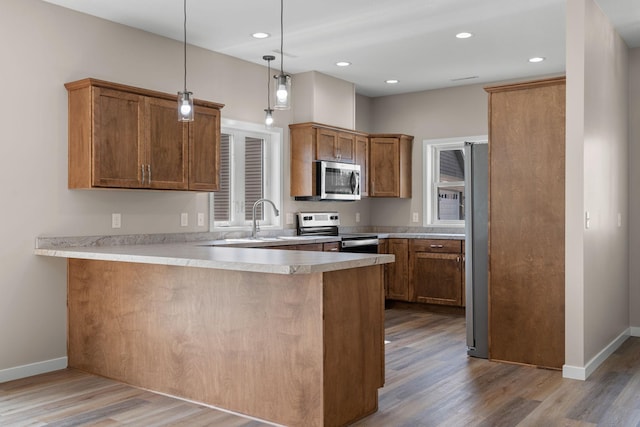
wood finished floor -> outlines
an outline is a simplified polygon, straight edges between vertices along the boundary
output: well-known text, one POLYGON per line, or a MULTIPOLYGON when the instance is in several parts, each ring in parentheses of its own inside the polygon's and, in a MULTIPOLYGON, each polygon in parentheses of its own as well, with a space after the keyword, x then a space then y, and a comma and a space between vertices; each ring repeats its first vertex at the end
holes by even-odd
MULTIPOLYGON (((586 382, 563 379, 560 372, 492 362, 466 357, 464 317, 400 309, 390 309, 386 312, 386 338, 391 341, 386 347, 386 385, 380 392, 378 412, 354 424, 368 427, 437 426, 640 426, 640 338, 630 338, 586 382)), ((252 427, 270 425, 139 389, 113 381, 72 370, 64 370, 29 378, 0 384, 0 426, 197 426, 252 427)))

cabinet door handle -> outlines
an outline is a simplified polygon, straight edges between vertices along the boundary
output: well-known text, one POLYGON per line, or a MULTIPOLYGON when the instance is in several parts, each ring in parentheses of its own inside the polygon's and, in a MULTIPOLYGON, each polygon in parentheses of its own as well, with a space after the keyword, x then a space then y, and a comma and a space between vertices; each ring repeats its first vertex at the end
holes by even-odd
POLYGON ((339 251, 339 248, 331 248, 330 251, 339 251))
POLYGON ((430 247, 433 248, 441 249, 444 248, 444 245, 440 244, 431 244, 430 247))
POLYGON ((141 174, 142 178, 141 182, 144 186, 145 180, 145 168, 143 163, 141 166, 141 174))
POLYGON ((149 164, 147 165, 148 175, 148 181, 150 185, 151 183, 151 178, 152 180, 151 175, 152 177, 151 172, 151 165, 149 164))

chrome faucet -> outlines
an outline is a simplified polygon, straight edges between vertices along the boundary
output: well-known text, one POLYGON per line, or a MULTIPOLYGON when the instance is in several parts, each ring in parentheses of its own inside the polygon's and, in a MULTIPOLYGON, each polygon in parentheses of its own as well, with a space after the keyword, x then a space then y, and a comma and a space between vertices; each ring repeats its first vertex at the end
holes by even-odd
POLYGON ((253 205, 252 212, 252 233, 251 238, 256 240, 259 228, 257 224, 256 217, 256 210, 257 206, 261 203, 268 202, 274 208, 275 216, 279 216, 279 211, 271 200, 265 198, 261 198, 256 201, 253 205))

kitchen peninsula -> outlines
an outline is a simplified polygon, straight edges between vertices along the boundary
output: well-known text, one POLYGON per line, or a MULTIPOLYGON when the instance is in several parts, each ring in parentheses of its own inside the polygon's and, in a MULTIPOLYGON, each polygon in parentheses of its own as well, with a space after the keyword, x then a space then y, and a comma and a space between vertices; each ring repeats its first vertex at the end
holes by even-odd
POLYGON ((377 390, 384 384, 384 313, 383 264, 393 262, 393 256, 212 246, 192 242, 177 244, 50 248, 37 247, 35 254, 68 258, 68 365, 72 367, 152 390, 189 399, 288 426, 336 426, 348 424, 377 410, 377 390))

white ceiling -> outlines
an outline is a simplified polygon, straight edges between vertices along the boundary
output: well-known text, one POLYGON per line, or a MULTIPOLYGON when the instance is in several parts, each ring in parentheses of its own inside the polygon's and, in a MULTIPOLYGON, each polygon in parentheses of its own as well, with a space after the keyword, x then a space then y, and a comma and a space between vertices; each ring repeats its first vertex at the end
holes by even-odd
MULTIPOLYGON (((565 72, 565 0, 284 0, 284 71, 294 74, 314 70, 354 83, 358 93, 373 97, 475 83, 483 83, 565 72), (454 37, 460 31, 472 32, 474 37, 463 40, 454 37), (546 57, 545 62, 530 64, 527 59, 534 56, 546 57), (334 64, 338 61, 350 61, 352 66, 341 68, 334 64), (385 84, 385 79, 399 79, 396 85, 385 84)), ((187 43, 266 66, 263 55, 274 54, 278 59, 272 64, 279 68, 280 28, 280 0, 187 0, 187 43), (269 32, 273 36, 259 41, 250 36, 256 31, 269 32)), ((181 41, 183 37, 183 0, 43 0, 51 3, 181 41)), ((596 0, 630 47, 640 47, 640 0, 596 0)))

